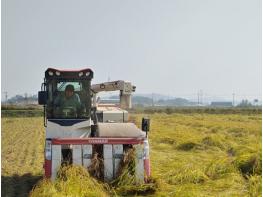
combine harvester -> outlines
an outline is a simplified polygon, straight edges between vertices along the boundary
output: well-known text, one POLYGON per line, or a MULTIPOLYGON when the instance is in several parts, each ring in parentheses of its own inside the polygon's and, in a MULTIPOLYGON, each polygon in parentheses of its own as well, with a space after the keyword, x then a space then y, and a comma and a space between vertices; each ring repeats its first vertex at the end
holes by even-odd
POLYGON ((136 87, 129 82, 121 81, 115 81, 91 85, 91 81, 93 77, 93 72, 91 69, 73 70, 60 70, 52 68, 48 68, 45 72, 44 82, 38 94, 38 103, 44 106, 44 125, 46 129, 45 154, 44 171, 45 169, 45 177, 54 180, 61 165, 64 163, 81 165, 87 168, 91 165, 92 160, 96 154, 103 160, 103 178, 106 183, 117 178, 121 162, 124 155, 128 150, 133 148, 135 151, 135 172, 136 182, 143 183, 150 175, 149 146, 147 136, 149 129, 149 119, 143 117, 142 124, 142 130, 136 127, 136 125, 128 122, 128 113, 125 109, 131 108, 131 95, 135 90, 136 87), (120 101, 119 106, 106 104, 98 104, 97 94, 104 91, 120 91, 120 101))

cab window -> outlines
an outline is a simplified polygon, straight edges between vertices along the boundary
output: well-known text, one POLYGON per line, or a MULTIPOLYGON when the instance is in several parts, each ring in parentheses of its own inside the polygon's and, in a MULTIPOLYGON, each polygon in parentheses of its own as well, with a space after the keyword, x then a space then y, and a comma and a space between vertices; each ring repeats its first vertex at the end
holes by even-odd
POLYGON ((49 94, 48 100, 47 111, 47 118, 64 119, 79 119, 85 118, 85 119, 90 117, 90 110, 91 106, 90 101, 90 82, 85 80, 81 81, 57 81, 53 80, 49 82, 49 86, 47 86, 49 94))
POLYGON ((75 91, 80 91, 82 90, 81 83, 79 82, 58 82, 57 85, 57 91, 65 91, 65 87, 66 89, 67 85, 71 85, 73 86, 75 91))

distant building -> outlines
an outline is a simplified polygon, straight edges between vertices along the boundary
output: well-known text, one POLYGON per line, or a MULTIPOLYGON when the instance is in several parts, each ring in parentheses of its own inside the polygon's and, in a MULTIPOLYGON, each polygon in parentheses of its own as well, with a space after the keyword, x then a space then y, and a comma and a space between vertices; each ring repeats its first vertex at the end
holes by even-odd
POLYGON ((211 102, 211 106, 214 107, 233 107, 233 106, 232 102, 211 102))

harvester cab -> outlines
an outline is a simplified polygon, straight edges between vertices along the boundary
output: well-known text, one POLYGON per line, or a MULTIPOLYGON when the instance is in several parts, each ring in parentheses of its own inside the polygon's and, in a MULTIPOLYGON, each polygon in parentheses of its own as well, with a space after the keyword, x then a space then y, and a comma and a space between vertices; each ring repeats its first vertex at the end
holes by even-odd
POLYGON ((44 105, 44 124, 46 132, 44 169, 46 178, 55 179, 59 168, 63 164, 74 164, 81 165, 88 169, 92 164, 94 157, 99 157, 103 161, 102 178, 106 181, 111 181, 117 178, 122 159, 126 153, 132 148, 135 152, 135 174, 137 182, 143 182, 150 176, 149 147, 147 136, 149 129, 149 119, 143 119, 142 124, 142 130, 136 127, 136 124, 128 122, 128 113, 125 109, 131 108, 131 94, 135 91, 135 87, 130 82, 120 81, 109 82, 91 85, 91 81, 93 77, 93 72, 90 68, 78 70, 60 70, 52 68, 48 68, 45 72, 45 78, 38 95, 39 104, 44 105), (98 104, 97 94, 103 91, 120 91, 119 105, 105 104, 98 104))

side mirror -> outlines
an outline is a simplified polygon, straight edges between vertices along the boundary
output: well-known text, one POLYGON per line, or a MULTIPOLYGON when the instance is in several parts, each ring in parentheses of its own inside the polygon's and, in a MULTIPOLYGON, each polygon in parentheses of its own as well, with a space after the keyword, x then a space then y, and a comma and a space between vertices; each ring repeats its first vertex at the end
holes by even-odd
POLYGON ((143 118, 142 121, 142 131, 145 131, 147 133, 150 129, 150 119, 148 118, 143 118))
POLYGON ((38 104, 41 105, 46 105, 47 104, 47 100, 48 96, 47 95, 47 91, 39 91, 38 94, 38 104))

